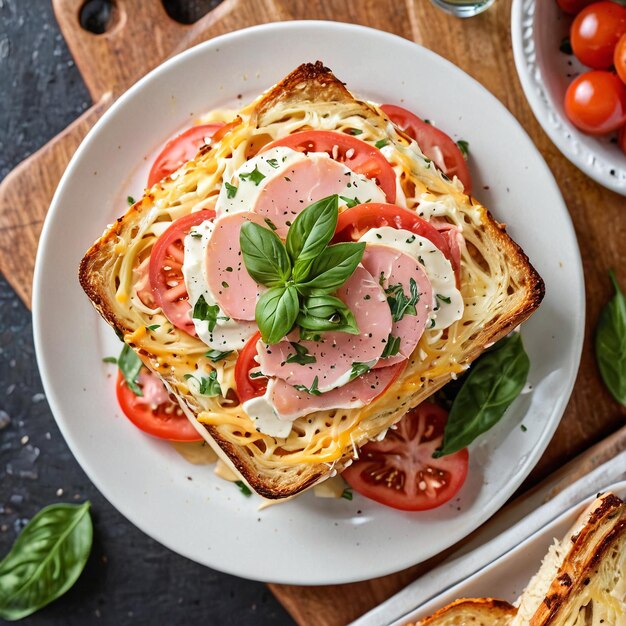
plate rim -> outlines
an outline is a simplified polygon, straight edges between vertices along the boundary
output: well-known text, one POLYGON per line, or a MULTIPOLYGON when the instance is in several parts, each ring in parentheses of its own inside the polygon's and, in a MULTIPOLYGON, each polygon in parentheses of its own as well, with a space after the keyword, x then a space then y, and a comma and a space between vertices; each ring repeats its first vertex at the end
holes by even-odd
MULTIPOLYGON (((56 216, 60 211, 60 198, 87 146, 108 122, 109 118, 142 88, 146 81, 155 79, 164 69, 215 46, 226 39, 244 37, 252 31, 269 31, 305 28, 325 28, 341 31, 360 31, 370 36, 386 38, 392 43, 410 48, 419 47, 420 53, 451 66, 453 71, 460 72, 499 107, 512 124, 516 125, 538 157, 538 162, 555 193, 562 197, 550 169, 523 127, 501 102, 479 82, 452 63, 431 50, 395 34, 365 26, 322 20, 295 20, 288 22, 273 22, 234 31, 205 41, 173 57, 150 72, 120 97, 104 114, 87 135, 73 156, 57 188, 42 230, 35 268, 33 288, 33 328, 37 361, 47 399, 56 422, 70 450, 89 479, 109 502, 128 520, 146 534, 173 551, 211 568, 230 574, 262 581, 304 585, 339 584, 364 580, 398 571, 430 557, 439 550, 416 557, 407 556, 405 561, 391 565, 379 564, 378 569, 362 574, 353 571, 352 575, 329 573, 323 578, 308 575, 301 571, 297 576, 277 578, 264 574, 251 575, 239 566, 211 562, 207 558, 174 545, 174 540, 139 521, 133 510, 116 506, 115 488, 107 486, 82 452, 78 438, 71 436, 60 402, 49 375, 42 324, 43 314, 41 310, 43 268, 41 260, 45 257, 50 241, 47 235, 56 216)), ((573 337, 575 360, 567 364, 568 383, 550 413, 557 416, 538 441, 533 454, 528 456, 517 468, 510 481, 510 494, 515 491, 533 468, 550 441, 561 420, 575 382, 583 344, 585 311, 584 282, 580 252, 577 247, 575 257, 576 265, 574 269, 580 280, 580 321, 573 337)), ((497 506, 485 508, 455 541, 464 537, 498 511, 504 502, 496 498, 497 506)), ((574 241, 575 234, 572 222, 563 201, 563 218, 574 241)))
POLYGON ((576 141, 575 136, 582 132, 577 129, 552 106, 549 96, 541 97, 537 90, 544 87, 545 83, 542 77, 538 78, 532 76, 527 57, 524 52, 524 44, 525 32, 531 29, 534 43, 534 21, 526 23, 523 17, 532 9, 533 19, 537 0, 513 0, 511 11, 511 34, 514 62, 519 80, 525 97, 537 122, 563 156, 584 174, 602 186, 622 196, 626 196, 626 181, 615 176, 607 175, 605 171, 590 167, 587 161, 591 158, 595 163, 596 157, 596 152, 585 147, 577 154, 573 147, 576 141), (550 115, 555 116, 562 124, 566 125, 573 139, 569 141, 559 130, 556 125, 545 123, 545 119, 550 115))

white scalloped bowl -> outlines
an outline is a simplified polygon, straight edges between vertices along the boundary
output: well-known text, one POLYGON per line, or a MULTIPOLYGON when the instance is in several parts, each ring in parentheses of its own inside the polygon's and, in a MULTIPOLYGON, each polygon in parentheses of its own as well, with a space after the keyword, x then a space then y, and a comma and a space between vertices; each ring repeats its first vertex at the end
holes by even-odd
POLYGON ((514 0, 512 8, 512 40, 516 68, 526 97, 539 123, 563 155, 587 175, 602 185, 622 195, 626 195, 626 156, 615 143, 615 134, 599 137, 584 134, 572 125, 565 115, 563 103, 566 90, 573 78, 589 69, 584 66, 572 55, 563 54, 558 48, 562 40, 569 32, 572 17, 565 15, 558 7, 555 0, 514 0))

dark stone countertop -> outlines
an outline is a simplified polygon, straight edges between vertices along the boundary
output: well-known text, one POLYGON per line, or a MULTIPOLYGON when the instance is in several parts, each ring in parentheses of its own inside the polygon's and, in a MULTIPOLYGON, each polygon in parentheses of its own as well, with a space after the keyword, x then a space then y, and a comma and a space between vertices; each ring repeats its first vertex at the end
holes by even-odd
MULTIPOLYGON (((57 502, 91 501, 95 532, 93 551, 82 577, 65 596, 20 623, 51 626, 96 624, 122 626, 128 624, 278 624, 293 623, 264 585, 215 572, 174 554, 136 529, 103 498, 77 464, 58 430, 43 393, 34 354, 31 315, 5 281, 0 276, 0 558, 6 554, 20 529, 43 506, 57 502)), ((23 159, 51 138, 89 106, 89 96, 60 34, 48 0, 0 0, 0 180, 23 159)))

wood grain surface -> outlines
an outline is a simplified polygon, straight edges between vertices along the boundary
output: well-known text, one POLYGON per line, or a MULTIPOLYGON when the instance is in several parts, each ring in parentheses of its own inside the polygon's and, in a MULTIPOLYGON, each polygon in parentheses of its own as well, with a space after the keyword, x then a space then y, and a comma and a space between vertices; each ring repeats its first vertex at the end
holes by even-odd
MULTIPOLYGON (((466 21, 457 20, 434 8, 427 0, 324 0, 226 0, 197 23, 186 27, 169 19, 158 0, 118 0, 108 32, 96 36, 79 28, 78 12, 83 0, 52 0, 57 19, 95 104, 67 129, 15 169, 0 185, 0 267, 23 300, 29 305, 36 247, 41 227, 55 188, 72 154, 90 128, 117 97, 160 61, 201 41, 232 30, 269 21, 300 19, 326 19, 367 25, 398 34, 438 52, 482 83, 513 113, 537 145, 554 174, 572 216, 582 254, 587 292, 586 339, 577 383, 560 426, 550 446, 525 484, 526 489, 623 425, 626 410, 614 402, 601 383, 593 355, 591 338, 600 309, 612 294, 606 270, 614 268, 621 283, 626 284, 626 199, 595 184, 563 157, 538 125, 525 99, 515 72, 510 37, 510 0, 498 0, 488 12, 466 21)), ((330 588, 270 587, 300 624, 342 624, 371 607, 417 576, 429 563, 397 574, 365 583, 330 588)), ((463 99, 459 93, 459 108, 463 99)))

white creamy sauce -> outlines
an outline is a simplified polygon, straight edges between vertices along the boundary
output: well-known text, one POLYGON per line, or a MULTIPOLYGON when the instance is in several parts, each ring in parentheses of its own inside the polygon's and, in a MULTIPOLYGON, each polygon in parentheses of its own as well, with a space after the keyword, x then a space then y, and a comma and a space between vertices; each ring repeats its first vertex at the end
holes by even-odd
MULTIPOLYGON (((205 258, 207 245, 213 231, 213 223, 209 220, 191 228, 184 241, 184 260, 182 270, 192 309, 202 295, 209 306, 216 305, 216 300, 209 287, 206 272, 205 258)), ((249 322, 238 322, 227 317, 220 309, 214 331, 209 330, 208 322, 193 318, 194 325, 199 338, 210 347, 219 350, 239 350, 256 331, 254 324, 249 322)))
POLYGON ((456 278, 451 263, 439 249, 428 239, 415 234, 407 230, 390 227, 383 227, 368 230, 359 240, 368 243, 387 245, 410 255, 418 261, 424 268, 426 273, 432 284, 433 296, 432 312, 430 318, 434 323, 427 324, 427 329, 443 329, 462 317, 464 308, 463 298, 456 286, 456 278))
POLYGON ((285 438, 290 434, 293 420, 281 419, 274 407, 269 396, 269 385, 268 389, 264 395, 245 401, 242 406, 247 415, 254 422, 255 426, 259 431, 272 437, 285 438))
MULTIPOLYGON (((264 192, 267 185, 274 178, 288 176, 294 165, 308 160, 331 159, 326 153, 310 153, 306 154, 284 147, 276 147, 260 154, 245 162, 233 175, 231 181, 225 180, 228 184, 232 185, 229 197, 229 188, 224 184, 221 190, 216 205, 216 211, 218 218, 222 215, 254 210, 260 195, 264 192), (255 172, 254 177, 247 177, 255 172), (232 188, 236 186, 236 193, 232 188)), ((386 202, 385 195, 375 182, 363 175, 357 174, 344 165, 340 164, 345 171, 345 187, 339 192, 339 196, 362 203, 367 201, 376 202, 386 202)), ((340 205, 346 205, 346 201, 340 198, 340 205)))

